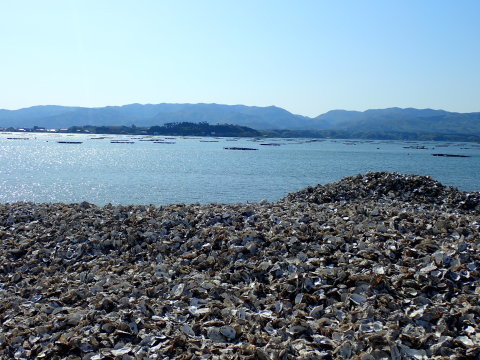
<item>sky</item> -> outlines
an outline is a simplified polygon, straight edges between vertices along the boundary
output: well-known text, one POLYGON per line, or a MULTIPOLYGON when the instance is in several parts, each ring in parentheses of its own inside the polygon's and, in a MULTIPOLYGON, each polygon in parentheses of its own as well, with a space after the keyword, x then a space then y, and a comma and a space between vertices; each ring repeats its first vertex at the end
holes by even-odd
POLYGON ((259 106, 278 106, 296 114, 315 116, 333 109, 364 110, 371 108, 404 107, 429 108, 460 112, 480 112, 480 0, 242 0, 130 0, 1 0, 0 8, 0 109, 15 109, 37 105, 58 105, 96 107, 137 103, 214 103, 259 106))

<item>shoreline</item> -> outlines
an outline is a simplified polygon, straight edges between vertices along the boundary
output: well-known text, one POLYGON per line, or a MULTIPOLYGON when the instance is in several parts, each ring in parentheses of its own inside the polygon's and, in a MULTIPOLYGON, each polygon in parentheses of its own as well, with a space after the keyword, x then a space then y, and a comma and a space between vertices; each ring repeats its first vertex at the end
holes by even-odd
POLYGON ((106 205, 20 202, 0 205, 0 357, 79 359, 83 360, 165 358, 218 359, 226 358, 297 359, 401 358, 432 359, 476 357, 480 354, 479 258, 480 192, 464 192, 443 185, 429 177, 391 173, 367 173, 322 186, 309 187, 275 202, 236 204, 106 205))

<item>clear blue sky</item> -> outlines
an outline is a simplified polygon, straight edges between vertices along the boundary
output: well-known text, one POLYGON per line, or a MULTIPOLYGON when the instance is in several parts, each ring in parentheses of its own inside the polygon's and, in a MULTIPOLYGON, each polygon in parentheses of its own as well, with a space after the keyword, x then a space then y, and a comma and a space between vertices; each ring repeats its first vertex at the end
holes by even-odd
POLYGON ((91 107, 140 103, 216 103, 282 107, 294 113, 312 116, 334 109, 364 110, 369 108, 404 107, 431 108, 462 112, 480 111, 480 0, 350 0, 288 0, 190 0, 130 0, 1 0, 0 8, 0 108, 13 109, 43 104, 86 106, 91 107))

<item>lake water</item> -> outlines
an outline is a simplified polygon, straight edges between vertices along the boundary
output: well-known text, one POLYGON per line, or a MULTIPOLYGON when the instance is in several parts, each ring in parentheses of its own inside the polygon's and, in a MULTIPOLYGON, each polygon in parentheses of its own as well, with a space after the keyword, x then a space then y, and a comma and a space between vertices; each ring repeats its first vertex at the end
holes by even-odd
POLYGON ((181 138, 154 137, 170 143, 155 143, 139 136, 46 134, 38 133, 20 134, 3 132, 0 136, 0 202, 30 201, 39 202, 77 202, 86 201, 97 204, 136 204, 203 203, 218 202, 223 203, 254 202, 264 199, 274 201, 307 186, 338 181, 344 177, 372 171, 393 171, 411 174, 429 175, 447 185, 470 191, 480 190, 480 144, 462 143, 326 140, 313 142, 306 139, 247 139, 181 138), (466 158, 433 157, 432 153, 462 154, 471 156, 466 158), (224 147, 251 147, 259 151, 226 150, 224 147), (82 144, 62 144, 57 141, 78 141, 82 144), (114 140, 127 140, 135 143, 110 143, 114 140), (281 146, 263 146, 262 143, 277 143, 281 146), (415 149, 422 145, 427 149, 415 149), (21 140, 7 138, 29 138, 21 140))

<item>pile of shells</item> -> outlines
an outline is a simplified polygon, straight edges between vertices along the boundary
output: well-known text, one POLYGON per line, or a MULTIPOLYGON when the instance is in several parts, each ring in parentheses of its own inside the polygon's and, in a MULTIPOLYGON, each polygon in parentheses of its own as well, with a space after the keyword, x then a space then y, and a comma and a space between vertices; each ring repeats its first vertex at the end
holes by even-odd
POLYGON ((391 173, 367 173, 324 186, 311 187, 272 203, 148 206, 97 206, 90 204, 51 204, 17 203, 0 205, 0 359, 72 359, 90 360, 113 359, 417 359, 480 359, 480 233, 480 193, 464 193, 426 177, 391 173))

